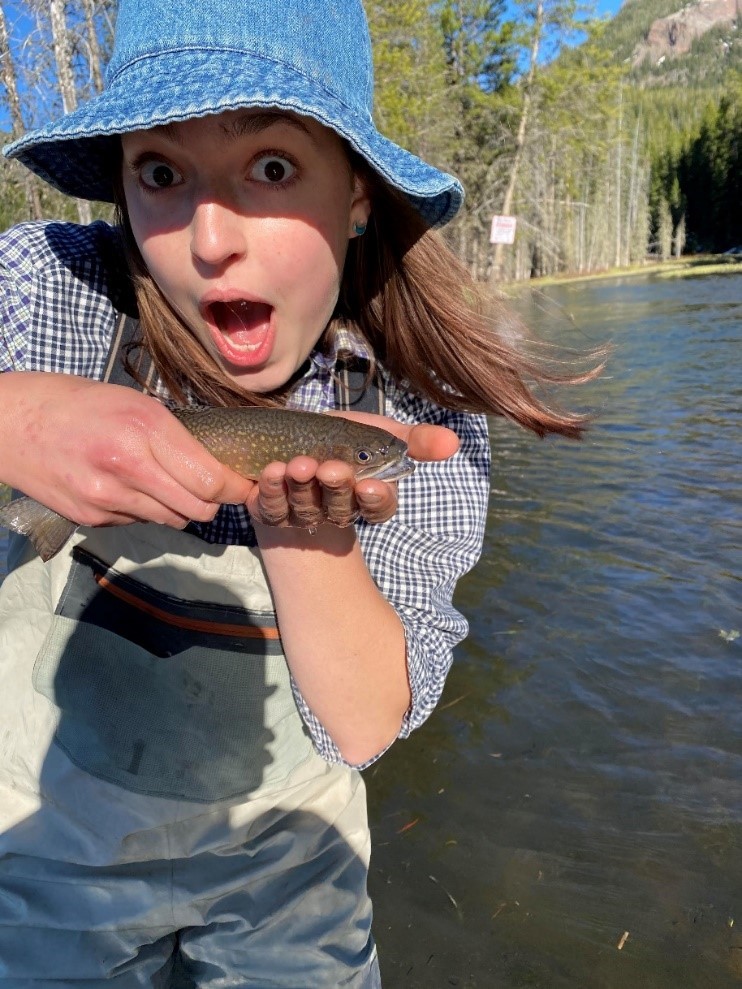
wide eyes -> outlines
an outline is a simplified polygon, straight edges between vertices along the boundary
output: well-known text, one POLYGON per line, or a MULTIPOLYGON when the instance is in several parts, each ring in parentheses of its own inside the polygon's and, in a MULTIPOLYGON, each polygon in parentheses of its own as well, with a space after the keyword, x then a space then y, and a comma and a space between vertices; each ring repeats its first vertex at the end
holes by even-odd
POLYGON ((274 154, 267 154, 260 157, 253 165, 250 172, 250 178, 256 181, 271 184, 279 184, 292 178, 296 170, 294 165, 285 157, 274 154))
POLYGON ((164 189, 181 183, 183 178, 178 171, 170 165, 165 162, 156 160, 151 160, 144 163, 140 169, 140 177, 143 184, 150 188, 157 189, 155 188, 164 189))
MULTIPOLYGON (((259 157, 250 167, 248 176, 251 181, 278 186, 289 182, 296 174, 296 166, 284 156, 273 153, 267 153, 259 157)), ((173 166, 163 160, 153 158, 143 162, 138 169, 140 180, 145 187, 154 190, 163 190, 182 184, 184 180, 183 175, 173 166)))
POLYGON ((372 459, 372 454, 369 450, 361 449, 356 452, 356 459, 359 464, 365 464, 369 463, 372 459))

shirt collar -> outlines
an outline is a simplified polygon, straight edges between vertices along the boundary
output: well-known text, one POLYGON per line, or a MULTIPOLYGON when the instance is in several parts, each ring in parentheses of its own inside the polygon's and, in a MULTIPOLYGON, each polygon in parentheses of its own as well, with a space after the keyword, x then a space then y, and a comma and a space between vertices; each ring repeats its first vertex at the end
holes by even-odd
POLYGON ((361 358, 370 359, 371 353, 367 343, 360 334, 344 325, 335 331, 333 344, 329 351, 322 351, 318 349, 312 352, 310 359, 315 366, 322 371, 333 371, 341 353, 348 354, 361 358))

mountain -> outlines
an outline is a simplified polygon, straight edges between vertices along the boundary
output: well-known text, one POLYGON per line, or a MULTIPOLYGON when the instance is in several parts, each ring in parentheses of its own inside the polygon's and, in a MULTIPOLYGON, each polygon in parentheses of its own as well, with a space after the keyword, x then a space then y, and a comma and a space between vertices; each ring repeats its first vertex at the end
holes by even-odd
POLYGON ((616 60, 630 65, 635 82, 641 86, 690 86, 694 88, 722 86, 729 70, 742 71, 742 0, 702 0, 679 6, 678 0, 627 0, 614 18, 605 26, 602 44, 609 49, 616 60))
POLYGON ((742 213, 742 0, 696 0, 679 7, 678 0, 627 0, 612 21, 606 24, 601 40, 611 58, 627 67, 625 100, 643 134, 642 145, 650 164, 649 217, 652 243, 662 256, 669 255, 672 238, 692 251, 723 251, 739 243, 742 213))
POLYGON ((736 38, 737 25, 740 19, 740 0, 703 0, 699 3, 689 4, 665 17, 653 20, 643 40, 637 44, 632 57, 632 62, 634 69, 647 61, 660 66, 666 58, 677 58, 690 53, 695 41, 715 28, 722 34, 731 34, 730 40, 719 37, 719 57, 726 58, 736 38))

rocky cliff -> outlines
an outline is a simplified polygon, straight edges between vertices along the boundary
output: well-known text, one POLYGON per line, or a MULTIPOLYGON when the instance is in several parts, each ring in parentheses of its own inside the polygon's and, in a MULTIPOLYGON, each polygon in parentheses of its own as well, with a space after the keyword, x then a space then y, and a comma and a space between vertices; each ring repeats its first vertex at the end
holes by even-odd
MULTIPOLYGON (((684 55, 689 51, 694 41, 714 27, 726 27, 735 32, 739 26, 740 40, 736 43, 742 45, 742 0, 701 0, 701 2, 686 4, 683 8, 668 16, 657 19, 651 25, 644 40, 637 45, 632 55, 632 64, 635 68, 643 64, 658 65, 667 59, 684 55)), ((729 41, 720 41, 720 45, 730 45, 729 41)))

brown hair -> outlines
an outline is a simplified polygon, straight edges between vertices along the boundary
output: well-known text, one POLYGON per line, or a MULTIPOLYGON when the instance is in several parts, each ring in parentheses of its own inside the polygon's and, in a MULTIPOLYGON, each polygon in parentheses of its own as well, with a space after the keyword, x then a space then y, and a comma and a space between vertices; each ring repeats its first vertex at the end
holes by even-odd
MULTIPOLYGON (((551 432, 579 438, 586 425, 586 417, 554 408, 537 394, 545 384, 576 384, 597 376, 602 368, 595 353, 592 367, 584 373, 564 374, 526 345, 524 329, 518 318, 501 300, 487 297, 437 232, 429 230, 409 201, 383 182, 350 152, 351 165, 362 177, 371 196, 372 210, 366 233, 350 241, 336 312, 319 343, 328 349, 339 326, 351 328, 367 342, 376 359, 404 388, 453 410, 503 415, 542 436, 551 432)), ((144 344, 163 382, 176 401, 184 402, 189 394, 208 405, 283 405, 294 383, 290 382, 270 394, 255 394, 239 387, 219 368, 165 300, 141 257, 128 222, 121 185, 117 182, 117 206, 139 310, 144 344)))

